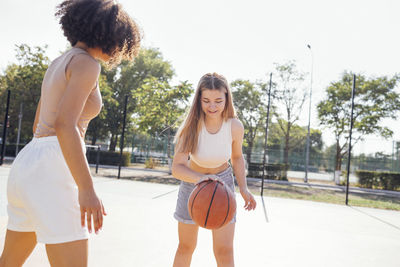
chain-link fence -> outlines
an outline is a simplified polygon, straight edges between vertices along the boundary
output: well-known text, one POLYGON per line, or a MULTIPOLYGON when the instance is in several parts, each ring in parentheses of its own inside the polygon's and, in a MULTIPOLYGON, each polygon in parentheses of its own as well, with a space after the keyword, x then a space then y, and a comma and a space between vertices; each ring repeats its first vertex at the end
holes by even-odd
MULTIPOLYGON (((356 142, 352 148, 352 154, 350 168, 350 182, 355 184, 359 181, 355 171, 392 172, 400 172, 400 142, 393 140, 388 140, 376 138, 365 138, 356 142)), ((333 144, 333 145, 323 147, 320 151, 310 149, 308 171, 308 180, 335 181, 342 184, 346 176, 348 160, 347 146, 333 144), (336 147, 342 147, 341 151, 336 147)), ((287 171, 287 178, 300 179, 304 179, 306 170, 306 149, 298 149, 285 151, 282 145, 280 148, 268 148, 266 161, 270 164, 281 164, 286 165, 287 171)), ((251 162, 246 161, 248 165, 262 164, 264 153, 261 148, 253 149, 251 156, 251 162)))

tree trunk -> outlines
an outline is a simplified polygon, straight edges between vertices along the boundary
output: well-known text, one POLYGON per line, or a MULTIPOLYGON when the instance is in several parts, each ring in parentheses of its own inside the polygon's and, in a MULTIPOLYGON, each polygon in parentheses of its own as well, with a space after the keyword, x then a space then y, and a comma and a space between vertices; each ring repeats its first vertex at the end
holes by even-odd
POLYGON ((96 134, 93 134, 91 141, 91 145, 95 145, 97 140, 97 138, 96 134))
POLYGON ((248 143, 248 147, 246 153, 247 163, 247 165, 248 167, 251 161, 251 154, 253 145, 253 141, 252 141, 248 143))
POLYGON ((114 142, 114 136, 112 133, 110 139, 109 151, 113 151, 112 149, 113 147, 115 152, 115 144, 113 144, 114 142))
POLYGON ((115 151, 116 145, 117 145, 118 137, 117 135, 113 136, 115 135, 112 135, 110 141, 110 146, 109 151, 115 151))
POLYGON ((289 134, 286 134, 285 136, 285 140, 284 157, 284 164, 289 165, 289 140, 290 142, 289 134))
POLYGON ((167 158, 169 170, 169 174, 172 174, 172 164, 171 153, 170 149, 171 151, 170 139, 171 131, 170 133, 170 128, 168 128, 167 145, 167 158))
POLYGON ((171 136, 170 132, 170 128, 168 128, 167 143, 167 155, 168 159, 171 158, 171 151, 170 138, 170 134, 171 136))
POLYGON ((336 151, 335 170, 339 171, 341 170, 341 166, 342 160, 341 151, 340 147, 339 140, 337 140, 336 147, 336 151))

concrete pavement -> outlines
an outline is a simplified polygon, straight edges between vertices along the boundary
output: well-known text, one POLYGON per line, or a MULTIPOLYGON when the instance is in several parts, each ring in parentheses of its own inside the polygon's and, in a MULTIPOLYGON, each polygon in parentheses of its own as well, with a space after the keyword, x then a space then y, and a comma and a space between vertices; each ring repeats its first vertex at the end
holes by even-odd
MULTIPOLYGON (((243 202, 238 194, 238 218, 235 237, 235 254, 236 266, 266 267, 297 266, 351 267, 355 266, 370 267, 382 266, 389 267, 400 267, 400 212, 366 208, 351 207, 307 201, 264 197, 269 223, 266 222, 261 199, 257 197, 258 207, 253 213, 242 210, 243 202)), ((108 213, 103 230, 99 235, 92 235, 90 242, 90 267, 112 266, 117 267, 171 266, 177 243, 177 224, 172 215, 174 210, 178 186, 96 177, 94 180, 96 189, 103 202, 108 213)), ((197 247, 192 262, 192 267, 203 267, 216 266, 212 253, 211 231, 201 229, 197 247)), ((2 249, 7 219, 6 208, 6 183, 9 167, 0 167, 0 249, 2 249)), ((43 245, 39 244, 24 266, 29 267, 49 267, 43 245)))

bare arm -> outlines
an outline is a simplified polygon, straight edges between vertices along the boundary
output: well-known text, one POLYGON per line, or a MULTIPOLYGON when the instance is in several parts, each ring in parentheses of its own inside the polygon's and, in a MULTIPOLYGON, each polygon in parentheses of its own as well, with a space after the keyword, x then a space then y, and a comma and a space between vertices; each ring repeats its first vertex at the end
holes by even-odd
POLYGON ((246 210, 250 210, 255 209, 256 205, 256 201, 248 189, 245 171, 245 164, 242 151, 242 147, 244 134, 244 128, 241 122, 236 119, 232 119, 232 151, 231 160, 233 167, 234 172, 239 188, 241 194, 245 202, 245 206, 244 206, 246 210))
POLYGON ((35 134, 36 130, 37 124, 39 120, 40 113, 41 99, 39 99, 38 105, 36 111, 35 117, 33 125, 33 134, 35 134))
POLYGON ((173 162, 172 165, 172 175, 176 178, 183 181, 191 183, 196 183, 200 181, 204 175, 204 174, 196 172, 192 170, 188 167, 188 161, 189 153, 187 153, 177 152, 174 156, 173 162))
POLYGON ((232 165, 235 175, 240 191, 247 190, 247 187, 245 171, 245 164, 242 152, 242 146, 243 142, 244 130, 243 126, 240 121, 236 120, 232 120, 232 137, 233 141, 232 146, 232 152, 231 159, 232 165))
POLYGON ((97 232, 102 226, 104 210, 100 201, 95 193, 89 167, 85 157, 84 150, 78 126, 78 121, 88 97, 95 85, 100 72, 100 66, 94 59, 87 55, 80 54, 75 56, 70 63, 67 70, 68 83, 58 109, 55 122, 55 130, 64 158, 79 189, 79 202, 81 210, 81 224, 85 225, 85 213, 89 232, 91 232, 92 218, 93 215, 94 230, 97 232))
POLYGON ((70 77, 63 97, 59 105, 59 109, 56 116, 55 125, 55 130, 65 159, 79 189, 92 189, 93 186, 88 164, 86 160, 78 127, 78 121, 88 97, 95 85, 100 71, 100 65, 87 55, 80 54, 74 57, 68 67, 70 77))

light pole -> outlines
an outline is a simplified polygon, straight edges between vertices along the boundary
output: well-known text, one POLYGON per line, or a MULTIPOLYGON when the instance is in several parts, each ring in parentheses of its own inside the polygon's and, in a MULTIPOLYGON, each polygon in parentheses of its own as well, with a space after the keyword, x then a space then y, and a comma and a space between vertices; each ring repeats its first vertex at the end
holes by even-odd
POLYGON ((309 98, 309 104, 308 129, 307 133, 306 150, 306 161, 304 182, 307 183, 308 181, 308 176, 309 158, 310 138, 310 129, 311 109, 312 92, 313 72, 313 55, 311 47, 308 43, 307 46, 309 48, 311 55, 311 72, 309 98))

